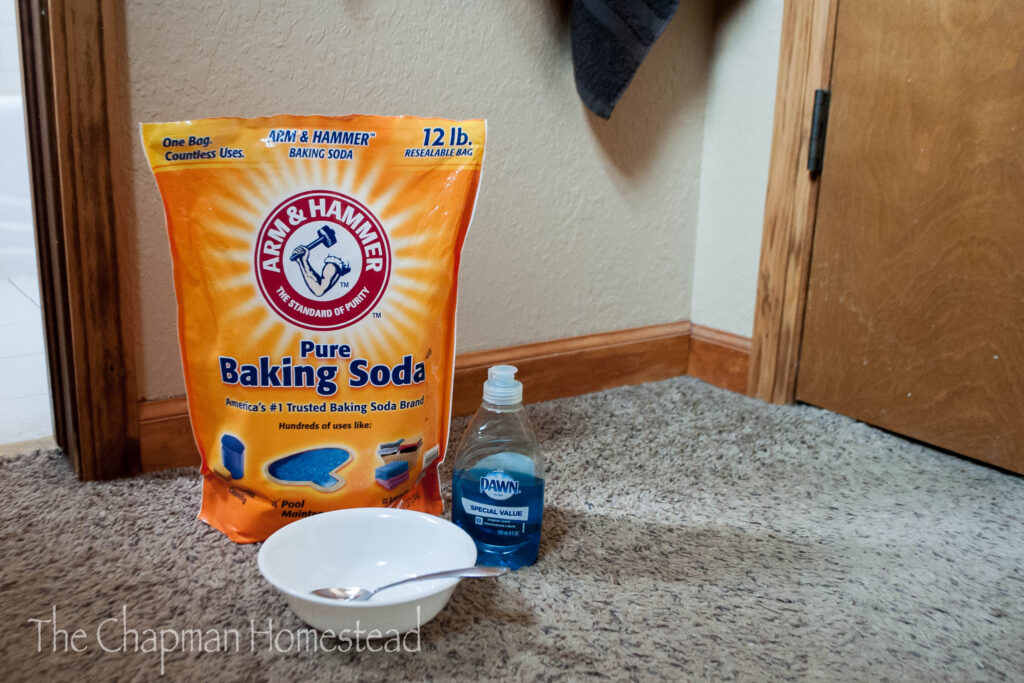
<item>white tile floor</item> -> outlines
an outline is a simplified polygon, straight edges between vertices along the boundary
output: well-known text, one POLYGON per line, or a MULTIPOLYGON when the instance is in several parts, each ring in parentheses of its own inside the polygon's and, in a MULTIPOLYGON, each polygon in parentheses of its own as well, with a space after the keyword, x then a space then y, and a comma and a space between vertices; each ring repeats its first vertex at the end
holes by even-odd
POLYGON ((35 275, 27 276, 11 276, 0 279, 0 444, 28 441, 51 435, 53 431, 41 313, 37 281, 35 275))

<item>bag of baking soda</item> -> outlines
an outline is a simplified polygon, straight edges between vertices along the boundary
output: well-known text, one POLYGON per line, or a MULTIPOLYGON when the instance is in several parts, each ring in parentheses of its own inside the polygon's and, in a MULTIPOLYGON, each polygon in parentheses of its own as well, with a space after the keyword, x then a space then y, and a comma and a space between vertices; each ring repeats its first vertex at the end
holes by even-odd
POLYGON ((403 507, 439 515, 443 510, 437 468, 444 457, 450 420, 459 260, 477 194, 485 143, 485 122, 406 117, 348 116, 277 116, 262 118, 222 118, 142 125, 143 143, 163 199, 173 261, 179 336, 192 428, 202 457, 203 499, 199 517, 237 542, 257 542, 291 521, 334 509, 375 506, 403 507))

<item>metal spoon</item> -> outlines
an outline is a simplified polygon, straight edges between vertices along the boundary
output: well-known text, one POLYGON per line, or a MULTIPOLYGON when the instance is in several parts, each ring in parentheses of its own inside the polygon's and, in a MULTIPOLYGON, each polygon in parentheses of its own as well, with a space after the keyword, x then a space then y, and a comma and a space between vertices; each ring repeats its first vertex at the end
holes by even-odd
POLYGON ((479 578, 496 577, 507 573, 509 569, 505 567, 474 566, 465 568, 437 572, 411 577, 382 586, 372 590, 356 587, 321 588, 311 591, 315 595, 326 598, 354 602, 360 602, 368 600, 375 594, 384 590, 411 582, 443 578, 479 578))

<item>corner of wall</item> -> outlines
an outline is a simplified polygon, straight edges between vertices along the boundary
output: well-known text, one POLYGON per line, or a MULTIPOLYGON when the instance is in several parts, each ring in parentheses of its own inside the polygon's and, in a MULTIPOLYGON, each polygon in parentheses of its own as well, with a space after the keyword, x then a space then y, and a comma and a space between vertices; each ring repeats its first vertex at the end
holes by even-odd
POLYGON ((782 20, 782 3, 775 0, 741 0, 716 7, 703 144, 691 310, 692 323, 750 338, 752 333, 774 111, 775 89, 782 20))

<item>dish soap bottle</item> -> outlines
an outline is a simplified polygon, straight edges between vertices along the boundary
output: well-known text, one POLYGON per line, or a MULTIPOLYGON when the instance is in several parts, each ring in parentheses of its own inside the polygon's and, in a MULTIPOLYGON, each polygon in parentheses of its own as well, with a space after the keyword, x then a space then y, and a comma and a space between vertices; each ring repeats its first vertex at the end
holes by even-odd
POLYGON ((475 541, 478 551, 478 565, 503 566, 515 569, 535 563, 538 555, 543 508, 544 478, 543 460, 534 432, 522 403, 522 384, 514 378, 517 368, 506 365, 489 367, 488 378, 483 387, 483 402, 471 422, 459 446, 454 466, 452 494, 452 521, 466 531, 475 541))

